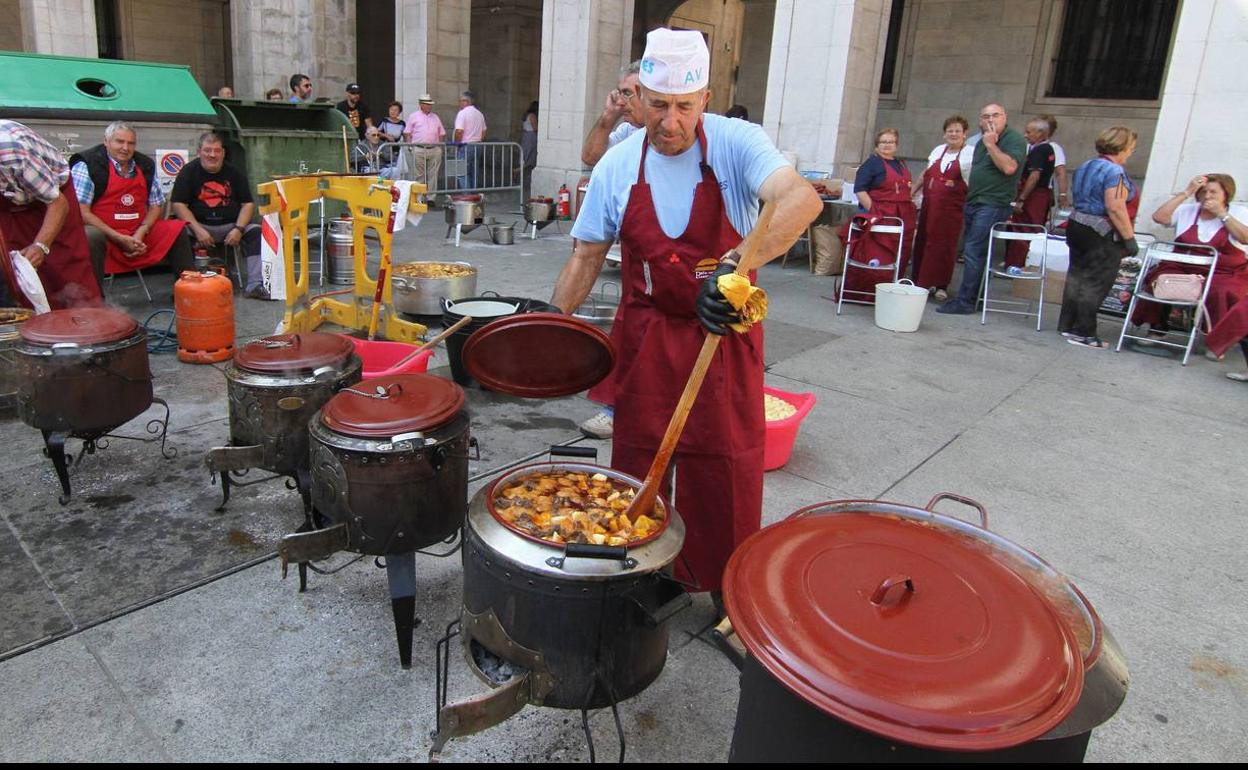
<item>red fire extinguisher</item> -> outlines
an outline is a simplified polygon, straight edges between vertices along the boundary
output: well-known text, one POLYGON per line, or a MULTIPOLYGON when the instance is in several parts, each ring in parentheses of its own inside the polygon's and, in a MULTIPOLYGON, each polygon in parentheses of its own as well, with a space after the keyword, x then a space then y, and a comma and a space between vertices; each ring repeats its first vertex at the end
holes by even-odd
POLYGON ((560 186, 558 193, 558 199, 556 211, 558 217, 562 219, 566 219, 570 218, 570 194, 566 184, 560 186))

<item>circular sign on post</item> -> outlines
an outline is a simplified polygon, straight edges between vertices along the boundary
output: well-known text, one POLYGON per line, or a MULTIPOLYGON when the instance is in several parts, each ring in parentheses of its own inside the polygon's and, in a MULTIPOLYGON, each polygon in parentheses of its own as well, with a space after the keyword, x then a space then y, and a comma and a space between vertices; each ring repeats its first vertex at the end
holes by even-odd
POLYGON ((170 153, 162 157, 160 163, 162 172, 171 177, 176 177, 185 164, 185 160, 181 155, 170 153))

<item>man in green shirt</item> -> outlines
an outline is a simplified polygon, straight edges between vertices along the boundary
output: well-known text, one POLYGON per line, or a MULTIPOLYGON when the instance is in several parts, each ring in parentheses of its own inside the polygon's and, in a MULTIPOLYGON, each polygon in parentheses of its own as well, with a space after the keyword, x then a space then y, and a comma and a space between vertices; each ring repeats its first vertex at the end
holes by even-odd
POLYGON ((967 197, 964 209, 963 238, 964 267, 961 286, 956 297, 937 308, 937 312, 957 315, 974 313, 986 266, 988 242, 992 226, 1008 219, 1012 212, 1011 204, 1015 197, 1027 147, 1023 136, 1007 126, 1007 114, 1000 104, 989 104, 982 109, 979 122, 982 138, 975 147, 967 197))

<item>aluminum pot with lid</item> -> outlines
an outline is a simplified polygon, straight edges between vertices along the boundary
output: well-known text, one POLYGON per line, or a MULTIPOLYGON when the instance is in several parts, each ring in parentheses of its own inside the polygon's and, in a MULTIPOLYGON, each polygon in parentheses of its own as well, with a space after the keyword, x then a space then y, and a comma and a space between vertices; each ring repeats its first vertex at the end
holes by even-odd
POLYGON ((452 225, 456 224, 469 225, 480 224, 484 219, 484 209, 483 196, 476 194, 471 195, 458 195, 452 196, 451 205, 446 208, 446 223, 452 225))
POLYGON ((443 311, 443 300, 456 301, 476 294, 477 269, 467 262, 412 262, 394 266, 391 276, 392 295, 395 309, 401 312, 418 315, 440 315, 443 311))
POLYGON ((778 761, 824 756, 830 750, 851 761, 923 761, 966 751, 981 759, 1079 761, 1083 757, 1092 728, 1110 718, 1125 697, 1127 678, 1121 655, 1090 604, 1066 578, 1029 551, 987 530, 987 514, 980 505, 958 495, 940 494, 924 508, 877 501, 837 501, 811 506, 749 538, 732 556, 725 575, 725 600, 734 629, 748 650, 731 759, 750 762, 764 755, 778 761), (975 506, 982 516, 979 526, 931 510, 942 499, 955 499, 975 506))

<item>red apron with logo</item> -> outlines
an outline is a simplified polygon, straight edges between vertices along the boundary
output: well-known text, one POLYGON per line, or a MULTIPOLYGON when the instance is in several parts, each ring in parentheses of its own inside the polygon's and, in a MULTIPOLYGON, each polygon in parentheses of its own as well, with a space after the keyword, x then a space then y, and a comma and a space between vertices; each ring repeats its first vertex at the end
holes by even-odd
MULTIPOLYGON (((65 219, 57 236, 49 245, 50 251, 37 271, 53 310, 102 304, 102 294, 91 265, 88 246, 79 206, 71 177, 60 187, 60 193, 69 204, 65 219)), ((8 248, 18 250, 33 242, 42 224, 47 206, 40 202, 16 206, 8 199, 0 195, 0 227, 8 244, 8 248)), ((30 307, 11 275, 7 275, 14 301, 30 307)), ((7 273, 9 267, 7 257, 4 262, 7 273)))
MULTIPOLYGON (((911 198, 911 175, 903 160, 901 173, 885 160, 885 177, 878 187, 867 191, 871 198, 873 208, 865 215, 869 221, 881 217, 896 217, 902 219, 904 226, 899 277, 906 277, 917 217, 916 208, 911 198)), ((874 233, 868 228, 867 232, 856 237, 852 255, 855 262, 869 262, 874 258, 881 265, 891 265, 896 261, 898 238, 896 234, 874 233)), ((873 302, 875 284, 892 280, 891 273, 850 268, 847 279, 842 275, 843 286, 850 291, 870 292, 871 296, 851 295, 856 300, 873 302)), ((840 232, 841 241, 847 244, 850 223, 846 222, 840 232)), ((895 227, 896 222, 888 221, 880 224, 895 227)))
MULTIPOLYGON (((714 270, 719 256, 738 245, 741 239, 726 215, 718 180, 706 161, 706 140, 700 123, 697 130, 703 156, 701 181, 696 187, 687 229, 679 238, 670 238, 662 231, 644 173, 648 141, 643 146, 637 183, 632 187, 620 230, 626 323, 616 323, 617 365, 615 373, 615 424, 612 453, 612 467, 644 479, 707 334, 695 315, 695 298, 700 284, 714 270)), ((763 395, 763 333, 759 324, 747 333, 728 333, 719 346, 674 455, 675 493, 672 502, 687 526, 687 536, 675 570, 682 579, 694 581, 700 590, 719 590, 725 565, 737 545, 760 528, 765 430, 763 395)))
POLYGON ((913 271, 915 284, 924 288, 949 288, 956 262, 957 250, 963 222, 963 211, 968 187, 962 177, 960 163, 956 155, 945 171, 940 171, 940 159, 930 165, 924 173, 923 206, 919 213, 913 252, 913 271))
MULTIPOLYGON (((1209 242, 1200 241, 1197 221, 1176 238, 1176 242, 1213 247, 1219 253, 1205 305, 1210 326, 1219 327, 1232 314, 1232 310, 1248 292, 1248 256, 1231 242, 1229 231, 1222 226, 1209 242)), ((1137 324, 1146 322, 1153 326, 1160 325, 1171 306, 1141 300, 1137 305, 1131 321, 1137 324)), ((1150 272, 1146 280, 1146 286, 1163 274, 1208 274, 1208 268, 1178 264, 1165 264, 1150 272)), ((1209 336, 1215 341, 1234 334, 1240 323, 1232 320, 1216 337, 1209 336)), ((1248 322, 1245 328, 1232 342, 1248 333, 1248 322)), ((1214 343, 1207 339, 1206 346, 1212 349, 1214 343)))
MULTIPOLYGON (((147 211, 149 184, 142 171, 136 166, 134 175, 128 179, 120 177, 111 159, 108 163, 109 182, 103 195, 92 204, 91 211, 108 226, 125 235, 133 235, 142 224, 147 211)), ((183 230, 184 222, 161 219, 156 222, 144 240, 147 250, 140 254, 127 256, 111 239, 107 244, 104 267, 105 274, 123 273, 145 268, 160 262, 183 230)))

